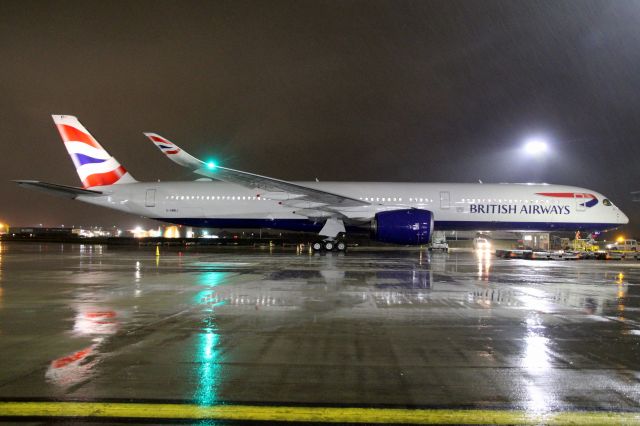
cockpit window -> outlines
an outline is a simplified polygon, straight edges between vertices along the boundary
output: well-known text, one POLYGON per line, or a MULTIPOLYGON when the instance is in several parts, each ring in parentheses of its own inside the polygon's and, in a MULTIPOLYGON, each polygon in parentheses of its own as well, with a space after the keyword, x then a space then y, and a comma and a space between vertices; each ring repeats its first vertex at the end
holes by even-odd
POLYGON ((606 206, 612 206, 612 204, 610 200, 608 199, 603 199, 603 204, 606 206))

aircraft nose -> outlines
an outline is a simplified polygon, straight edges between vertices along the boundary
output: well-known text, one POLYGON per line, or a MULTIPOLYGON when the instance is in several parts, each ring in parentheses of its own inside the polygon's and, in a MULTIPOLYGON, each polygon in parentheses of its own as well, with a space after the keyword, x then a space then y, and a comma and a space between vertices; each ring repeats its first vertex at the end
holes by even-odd
POLYGON ((618 223, 623 224, 628 224, 629 222, 629 218, 620 210, 618 210, 618 223))

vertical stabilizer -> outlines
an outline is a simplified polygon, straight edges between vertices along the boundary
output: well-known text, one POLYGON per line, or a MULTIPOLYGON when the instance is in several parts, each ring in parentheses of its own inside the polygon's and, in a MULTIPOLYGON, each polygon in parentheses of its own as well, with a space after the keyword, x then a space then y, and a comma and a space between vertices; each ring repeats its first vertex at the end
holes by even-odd
POLYGON ((64 142, 66 148, 75 166, 84 188, 137 182, 117 160, 105 150, 79 121, 76 117, 67 115, 52 115, 53 119, 64 142))

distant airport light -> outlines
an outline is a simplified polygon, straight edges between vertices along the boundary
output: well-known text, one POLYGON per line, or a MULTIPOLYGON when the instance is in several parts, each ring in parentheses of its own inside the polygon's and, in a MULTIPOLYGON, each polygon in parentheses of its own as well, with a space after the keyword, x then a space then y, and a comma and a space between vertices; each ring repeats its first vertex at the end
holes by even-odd
POLYGON ((167 238, 179 238, 180 234, 177 226, 168 226, 165 230, 164 237, 167 238))
POLYGON ((625 242, 623 241, 625 240, 624 236, 620 236, 615 240, 619 243, 625 242))
POLYGON ((144 238, 148 236, 148 233, 144 230, 143 230, 141 226, 137 226, 133 229, 129 231, 133 234, 134 239, 135 238, 144 238))
POLYGON ((530 138, 525 144, 524 148, 528 155, 537 156, 544 154, 548 151, 548 144, 544 139, 540 138, 530 138))

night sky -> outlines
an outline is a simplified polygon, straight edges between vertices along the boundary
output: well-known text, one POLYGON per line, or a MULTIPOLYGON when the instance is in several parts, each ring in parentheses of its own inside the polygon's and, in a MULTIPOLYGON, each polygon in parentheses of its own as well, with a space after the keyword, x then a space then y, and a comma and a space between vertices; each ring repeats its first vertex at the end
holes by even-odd
POLYGON ((152 224, 136 217, 19 188, 9 179, 35 179, 77 186, 81 184, 49 115, 75 114, 101 144, 139 180, 190 180, 198 177, 165 159, 141 132, 156 131, 201 158, 215 157, 222 165, 288 180, 434 181, 469 182, 519 182, 536 181, 583 186, 606 194, 630 216, 633 232, 640 232, 640 203, 632 203, 629 192, 640 189, 640 1, 322 1, 293 1, 3 2, 0 14, 0 159, 0 220, 15 225, 119 225, 152 224), (544 159, 525 158, 520 147, 529 136, 544 136, 550 141, 552 153, 544 159))

